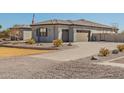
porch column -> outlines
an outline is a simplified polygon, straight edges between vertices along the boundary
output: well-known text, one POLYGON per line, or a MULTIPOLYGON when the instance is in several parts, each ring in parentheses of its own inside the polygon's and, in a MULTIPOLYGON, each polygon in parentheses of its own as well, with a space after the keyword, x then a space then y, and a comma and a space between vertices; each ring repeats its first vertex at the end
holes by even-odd
POLYGON ((58 28, 58 39, 61 39, 62 41, 62 29, 60 28, 58 28))
POLYGON ((71 25, 69 28, 69 42, 73 42, 74 41, 73 38, 74 37, 73 34, 73 27, 71 25))
POLYGON ((77 33, 76 29, 73 29, 73 42, 76 42, 76 33, 77 33))

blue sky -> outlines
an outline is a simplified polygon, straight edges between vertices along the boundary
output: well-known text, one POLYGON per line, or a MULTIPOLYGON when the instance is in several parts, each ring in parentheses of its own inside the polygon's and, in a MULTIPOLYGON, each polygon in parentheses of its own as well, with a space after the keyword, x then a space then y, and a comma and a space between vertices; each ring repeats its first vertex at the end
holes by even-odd
MULTIPOLYGON (((124 30, 124 13, 35 13, 35 22, 37 22, 50 19, 74 19, 72 20, 81 19, 85 19, 101 23, 111 25, 114 23, 117 23, 119 25, 119 29, 122 30, 124 30)), ((33 13, 0 13, 0 24, 2 25, 3 29, 9 28, 10 27, 16 24, 31 24, 32 18, 33 13)))

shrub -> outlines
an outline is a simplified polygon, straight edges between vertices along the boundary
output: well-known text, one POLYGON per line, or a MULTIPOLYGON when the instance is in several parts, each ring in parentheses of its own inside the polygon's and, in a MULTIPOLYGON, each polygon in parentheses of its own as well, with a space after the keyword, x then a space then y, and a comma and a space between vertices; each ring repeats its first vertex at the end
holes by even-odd
POLYGON ((36 43, 34 39, 29 39, 25 42, 28 44, 35 44, 36 43))
POLYGON ((102 56, 106 56, 110 54, 110 53, 109 49, 105 48, 101 48, 99 52, 100 55, 102 56))
POLYGON ((118 54, 119 52, 119 50, 115 49, 113 51, 112 49, 112 54, 118 54))
POLYGON ((124 44, 122 45, 117 45, 118 50, 121 52, 124 50, 124 44))
POLYGON ((53 45, 56 47, 58 47, 62 45, 63 41, 59 39, 55 39, 57 40, 53 40, 53 45))

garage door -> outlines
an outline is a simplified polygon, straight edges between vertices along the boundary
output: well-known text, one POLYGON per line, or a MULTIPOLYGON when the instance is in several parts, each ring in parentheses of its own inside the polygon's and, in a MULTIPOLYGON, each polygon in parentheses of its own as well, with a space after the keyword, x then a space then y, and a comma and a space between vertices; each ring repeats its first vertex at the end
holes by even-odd
POLYGON ((32 31, 23 31, 23 40, 31 39, 32 37, 32 31))
POLYGON ((83 41, 88 41, 89 39, 89 32, 77 31, 76 36, 76 41, 80 42, 83 41))

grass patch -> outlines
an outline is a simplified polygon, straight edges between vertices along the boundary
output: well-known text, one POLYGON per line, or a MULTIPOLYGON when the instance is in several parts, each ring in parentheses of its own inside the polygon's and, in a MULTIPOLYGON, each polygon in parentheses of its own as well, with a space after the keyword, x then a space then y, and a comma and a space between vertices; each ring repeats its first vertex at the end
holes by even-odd
POLYGON ((47 50, 40 50, 30 49, 26 49, 14 48, 0 47, 0 57, 8 57, 19 56, 23 56, 35 54, 46 53, 49 51, 47 50))

